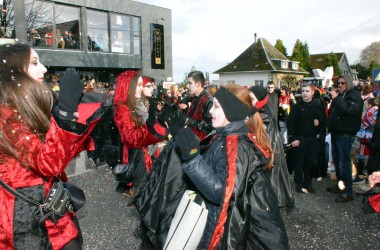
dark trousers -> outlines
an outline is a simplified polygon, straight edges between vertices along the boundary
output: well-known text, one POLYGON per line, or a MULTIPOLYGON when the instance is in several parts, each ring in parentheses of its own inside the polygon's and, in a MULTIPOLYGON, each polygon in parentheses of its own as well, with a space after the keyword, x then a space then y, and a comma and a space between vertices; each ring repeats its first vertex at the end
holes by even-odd
POLYGON ((352 195, 352 174, 351 151, 354 140, 354 137, 348 136, 337 136, 332 134, 331 138, 332 154, 333 159, 336 171, 337 179, 343 181, 345 185, 345 194, 352 195))
POLYGON ((316 170, 318 159, 318 147, 319 145, 317 137, 300 137, 296 138, 300 141, 300 146, 293 148, 293 155, 294 179, 296 187, 305 188, 310 188, 312 185, 312 172, 316 170))

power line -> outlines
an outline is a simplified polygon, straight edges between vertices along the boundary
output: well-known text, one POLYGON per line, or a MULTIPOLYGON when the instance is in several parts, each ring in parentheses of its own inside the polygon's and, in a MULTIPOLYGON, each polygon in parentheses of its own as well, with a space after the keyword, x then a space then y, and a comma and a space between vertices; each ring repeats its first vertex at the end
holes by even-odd
POLYGON ((335 42, 343 37, 344 37, 358 28, 366 24, 374 19, 380 15, 380 13, 377 14, 366 21, 360 24, 347 32, 342 35, 338 37, 333 40, 332 40, 316 49, 315 49, 316 51, 334 42, 335 42))

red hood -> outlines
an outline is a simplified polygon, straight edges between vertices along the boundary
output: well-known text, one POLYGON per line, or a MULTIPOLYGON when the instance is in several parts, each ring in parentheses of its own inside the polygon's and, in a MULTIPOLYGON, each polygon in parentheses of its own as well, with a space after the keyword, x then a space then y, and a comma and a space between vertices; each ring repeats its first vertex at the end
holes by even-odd
POLYGON ((131 80, 136 73, 137 75, 137 72, 133 70, 126 70, 119 75, 116 81, 116 89, 114 95, 114 105, 117 106, 126 103, 128 91, 129 89, 131 80))

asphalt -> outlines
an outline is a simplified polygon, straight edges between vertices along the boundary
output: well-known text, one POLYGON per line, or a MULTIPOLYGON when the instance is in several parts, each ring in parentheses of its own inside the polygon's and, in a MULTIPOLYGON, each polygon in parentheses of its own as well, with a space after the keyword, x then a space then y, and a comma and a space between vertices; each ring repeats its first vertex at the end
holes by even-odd
MULTIPOLYGON (((326 187, 334 185, 333 181, 325 177, 322 182, 313 182, 316 194, 295 193, 296 207, 289 211, 282 210, 282 214, 288 235, 291 249, 379 249, 380 243, 380 214, 364 214, 360 208, 361 196, 356 196, 354 201, 342 204, 334 202, 335 195, 325 191, 326 187)), ((134 207, 128 207, 128 197, 115 192, 116 182, 110 170, 106 164, 94 169, 86 168, 77 173, 71 169, 70 180, 85 190, 87 201, 84 207, 78 212, 78 216, 84 240, 83 249, 89 250, 100 249, 149 249, 141 241, 133 236, 133 230, 140 224, 138 214, 134 207)))

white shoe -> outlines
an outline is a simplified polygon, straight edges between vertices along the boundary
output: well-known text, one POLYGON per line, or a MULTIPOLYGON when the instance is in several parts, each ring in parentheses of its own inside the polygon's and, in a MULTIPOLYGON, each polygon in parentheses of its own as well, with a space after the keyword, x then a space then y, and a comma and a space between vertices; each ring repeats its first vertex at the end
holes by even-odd
POLYGON ((323 178, 322 180, 322 177, 318 177, 316 180, 319 182, 322 182, 323 178))

